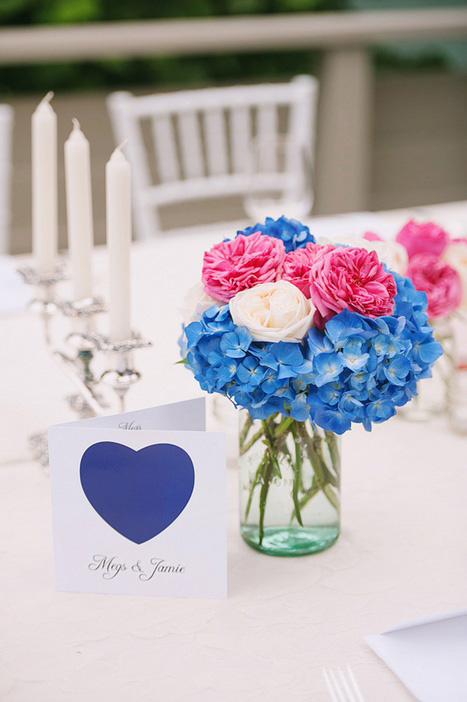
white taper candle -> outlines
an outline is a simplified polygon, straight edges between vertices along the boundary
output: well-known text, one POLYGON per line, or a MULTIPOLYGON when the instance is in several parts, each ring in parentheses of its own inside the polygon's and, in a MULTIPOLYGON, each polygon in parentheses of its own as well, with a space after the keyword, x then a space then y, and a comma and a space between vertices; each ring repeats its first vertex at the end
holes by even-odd
POLYGON ((92 296, 92 265, 91 261, 93 242, 92 197, 89 143, 80 128, 79 121, 73 118, 73 128, 64 148, 65 158, 66 192, 68 239, 70 255, 73 300, 77 301, 92 296))
POLYGON ((109 335, 112 340, 121 340, 129 338, 130 334, 130 257, 131 235, 131 170, 130 165, 121 151, 121 147, 117 147, 106 165, 106 206, 107 228, 107 242, 109 257, 109 335))
POLYGON ((57 208, 57 117, 50 103, 54 93, 49 92, 39 104, 32 116, 32 214, 33 254, 38 272, 46 274, 52 272, 54 268, 58 245, 57 208))

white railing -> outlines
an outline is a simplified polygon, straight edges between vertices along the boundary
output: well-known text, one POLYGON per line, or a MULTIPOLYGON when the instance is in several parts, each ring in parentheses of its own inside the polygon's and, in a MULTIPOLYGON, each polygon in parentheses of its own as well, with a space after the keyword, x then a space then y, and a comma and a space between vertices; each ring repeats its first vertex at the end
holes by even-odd
POLYGON ((254 16, 202 19, 198 18, 85 24, 69 26, 41 26, 0 29, 0 65, 65 60, 87 60, 112 57, 134 57, 164 55, 185 55, 312 48, 324 50, 320 78, 321 90, 319 127, 317 145, 317 199, 321 213, 367 209, 370 177, 373 87, 373 69, 370 48, 376 43, 384 41, 445 38, 467 36, 467 9, 460 8, 431 9, 254 16))
POLYGON ((115 56, 136 56, 255 51, 264 51, 273 49, 355 47, 382 41, 422 38, 436 38, 460 36, 467 33, 467 10, 462 8, 305 14, 227 17, 229 18, 154 20, 87 24, 64 26, 38 26, 22 28, 5 28, 0 30, 0 63, 18 63, 73 59, 94 59, 115 56))

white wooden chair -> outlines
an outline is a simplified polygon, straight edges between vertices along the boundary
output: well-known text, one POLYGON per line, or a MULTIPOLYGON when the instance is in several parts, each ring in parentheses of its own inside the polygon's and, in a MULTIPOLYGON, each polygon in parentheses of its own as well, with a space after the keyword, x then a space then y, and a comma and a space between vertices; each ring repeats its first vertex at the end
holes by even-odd
MULTIPOLYGON (((226 87, 184 91, 136 97, 126 91, 110 94, 107 103, 117 143, 129 140, 125 149, 132 166, 136 239, 149 238, 160 231, 159 207, 192 200, 245 194, 248 182, 245 176, 251 139, 273 138, 279 134, 279 108, 287 113, 285 129, 281 127, 281 134, 289 135, 309 149, 309 153, 313 154, 318 86, 316 79, 310 76, 298 76, 289 83, 226 87)), ((271 179, 277 178, 278 174, 271 174, 271 179)))
POLYGON ((9 250, 9 232, 11 211, 10 200, 11 172, 12 136, 13 128, 13 109, 8 104, 0 104, 0 254, 6 254, 9 250))

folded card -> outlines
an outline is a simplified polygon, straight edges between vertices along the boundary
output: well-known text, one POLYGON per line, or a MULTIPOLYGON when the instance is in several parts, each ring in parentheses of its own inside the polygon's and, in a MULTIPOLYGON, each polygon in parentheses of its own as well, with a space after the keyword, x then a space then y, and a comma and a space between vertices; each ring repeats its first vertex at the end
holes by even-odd
POLYGON ((467 698, 467 610, 459 610, 453 612, 427 617, 404 623, 381 634, 366 636, 365 641, 400 679, 418 700, 425 702, 465 702, 467 698))
POLYGON ((54 426, 49 429, 56 586, 60 590, 120 594, 224 598, 227 590, 226 544, 225 435, 205 432, 205 400, 197 399, 114 416, 94 418, 54 426))

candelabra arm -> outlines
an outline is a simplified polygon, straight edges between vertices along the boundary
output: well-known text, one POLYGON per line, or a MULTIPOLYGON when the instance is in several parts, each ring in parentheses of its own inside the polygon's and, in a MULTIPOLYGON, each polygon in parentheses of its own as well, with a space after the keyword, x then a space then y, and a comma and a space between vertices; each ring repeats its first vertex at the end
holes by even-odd
POLYGON ((102 416, 107 406, 99 401, 86 383, 76 372, 76 368, 75 361, 59 351, 56 350, 52 352, 53 356, 64 372, 71 381, 81 395, 92 410, 97 416, 102 416))
MULTIPOLYGON (((37 314, 43 320, 46 344, 53 358, 78 392, 67 398, 71 408, 81 416, 103 416, 110 406, 98 391, 105 385, 109 386, 115 393, 121 413, 125 411, 125 401, 129 388, 141 378, 140 374, 133 366, 132 352, 137 349, 148 347, 152 343, 135 333, 131 333, 128 339, 118 340, 110 339, 94 330, 94 316, 105 311, 105 304, 100 298, 92 297, 72 301, 57 299, 55 285, 68 278, 65 262, 59 262, 51 273, 44 274, 32 267, 22 267, 19 271, 26 283, 35 287, 37 291, 37 298, 30 303, 30 310, 37 314), (75 351, 72 356, 60 349, 51 337, 49 328, 51 318, 58 315, 71 320, 73 330, 65 339, 67 345, 75 351), (107 369, 96 378, 93 367, 96 354, 101 354, 110 358, 107 369)), ((31 446, 42 464, 48 463, 46 434, 32 436, 31 446)))
POLYGON ((50 325, 50 319, 58 312, 55 296, 56 284, 68 279, 69 275, 65 261, 58 261, 53 271, 46 273, 42 273, 32 266, 21 266, 17 270, 22 277, 25 283, 35 288, 39 296, 31 301, 29 308, 30 310, 41 317, 43 321, 45 342, 49 348, 51 344, 50 325))
POLYGON ((94 342, 97 349, 105 354, 109 354, 114 360, 113 367, 105 371, 101 376, 101 381, 113 389, 119 401, 120 411, 125 412, 125 401, 128 390, 134 384, 140 380, 141 376, 139 372, 133 368, 132 354, 134 350, 151 346, 151 342, 145 339, 138 334, 133 332, 128 339, 120 340, 116 341, 99 334, 92 334, 88 338, 94 342))

